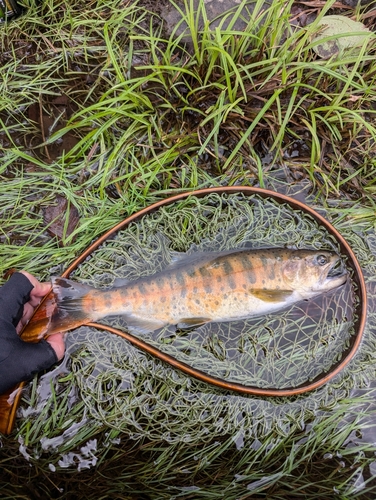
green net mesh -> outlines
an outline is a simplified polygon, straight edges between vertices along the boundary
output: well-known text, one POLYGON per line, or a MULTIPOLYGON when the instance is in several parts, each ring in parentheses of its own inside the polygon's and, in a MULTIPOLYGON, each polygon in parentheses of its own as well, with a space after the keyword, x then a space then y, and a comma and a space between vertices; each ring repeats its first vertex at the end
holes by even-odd
MULTIPOLYGON (((142 336, 144 340, 171 356, 215 377, 249 386, 285 388, 303 384, 328 371, 340 358, 354 332, 353 321, 354 291, 350 279, 345 286, 334 292, 321 295, 314 300, 303 302, 284 311, 250 320, 225 323, 210 323, 191 331, 180 331, 170 327, 142 336)), ((218 251, 239 248, 289 247, 339 250, 335 241, 312 217, 287 205, 255 195, 249 196, 237 194, 212 194, 203 198, 192 197, 182 202, 163 207, 123 230, 97 250, 74 274, 74 278, 98 287, 111 285, 119 278, 133 279, 152 274, 164 268, 171 262, 174 252, 218 251)), ((127 328, 118 318, 105 322, 119 329, 127 328)), ((98 354, 103 362, 100 348, 98 354)))

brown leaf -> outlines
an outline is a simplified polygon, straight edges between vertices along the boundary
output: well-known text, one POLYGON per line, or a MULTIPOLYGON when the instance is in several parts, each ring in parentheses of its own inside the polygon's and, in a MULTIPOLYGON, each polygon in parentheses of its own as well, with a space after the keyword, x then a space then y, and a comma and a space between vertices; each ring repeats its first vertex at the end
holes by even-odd
POLYGON ((56 204, 46 207, 43 212, 44 223, 48 226, 47 230, 52 236, 57 237, 63 246, 67 237, 72 234, 72 233, 79 223, 79 214, 77 209, 74 205, 70 204, 66 198, 60 195, 56 195, 56 204))
POLYGON ((4 280, 8 280, 17 270, 15 267, 11 267, 13 268, 10 268, 5 271, 4 270, 3 276, 2 276, 4 280))

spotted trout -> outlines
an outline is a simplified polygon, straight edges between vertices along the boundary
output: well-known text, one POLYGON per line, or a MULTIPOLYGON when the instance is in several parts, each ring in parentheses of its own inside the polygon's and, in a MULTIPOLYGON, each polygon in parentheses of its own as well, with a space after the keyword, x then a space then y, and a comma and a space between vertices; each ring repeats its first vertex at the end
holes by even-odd
POLYGON ((54 306, 49 318, 38 317, 27 327, 31 336, 33 328, 39 328, 39 336, 70 330, 89 322, 97 322, 106 317, 115 315, 124 317, 131 332, 150 332, 168 325, 175 325, 179 328, 190 328, 210 322, 227 322, 278 311, 299 301, 311 298, 342 285, 347 280, 347 272, 339 256, 329 251, 274 249, 249 250, 248 249, 221 252, 204 252, 178 258, 168 267, 161 272, 126 283, 122 286, 103 290, 63 278, 53 278, 54 306))

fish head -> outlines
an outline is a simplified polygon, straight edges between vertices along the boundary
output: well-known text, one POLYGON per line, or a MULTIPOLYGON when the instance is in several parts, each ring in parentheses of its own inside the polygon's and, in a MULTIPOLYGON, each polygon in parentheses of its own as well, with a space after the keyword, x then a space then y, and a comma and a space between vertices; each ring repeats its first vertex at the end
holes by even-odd
POLYGON ((285 283, 289 285, 291 289, 295 290, 301 294, 305 299, 333 289, 341 285, 347 280, 348 272, 345 267, 342 260, 336 253, 327 251, 305 250, 298 250, 292 252, 284 263, 282 272, 285 283))

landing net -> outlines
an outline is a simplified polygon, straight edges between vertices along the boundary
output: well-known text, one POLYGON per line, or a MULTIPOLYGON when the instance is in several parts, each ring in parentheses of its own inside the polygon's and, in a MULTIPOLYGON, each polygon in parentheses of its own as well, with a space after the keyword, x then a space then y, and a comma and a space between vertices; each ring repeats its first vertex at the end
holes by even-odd
MULTIPOLYGON (((212 377, 251 387, 284 389, 301 386, 330 371, 341 359, 356 332, 357 309, 359 304, 357 288, 352 278, 353 270, 349 268, 350 278, 344 286, 308 301, 301 302, 283 311, 243 321, 224 323, 211 323, 189 331, 180 331, 170 327, 142 336, 142 340, 170 356, 212 377)), ((169 265, 175 252, 220 251, 229 249, 283 247, 334 251, 341 255, 340 246, 334 237, 309 214, 260 195, 213 193, 202 198, 193 196, 158 209, 119 231, 98 248, 69 276, 74 279, 104 289, 113 286, 120 279, 132 280, 159 272, 169 265)), ((104 382, 119 388, 120 392, 131 388, 137 375, 129 367, 130 345, 125 342, 115 342, 115 352, 99 346, 91 350, 91 355, 76 360, 78 377, 86 382, 81 389, 100 394, 105 392, 104 382)), ((127 331, 127 325, 119 317, 100 321, 122 331, 127 331)), ((342 255, 346 266, 346 256, 342 255)))

